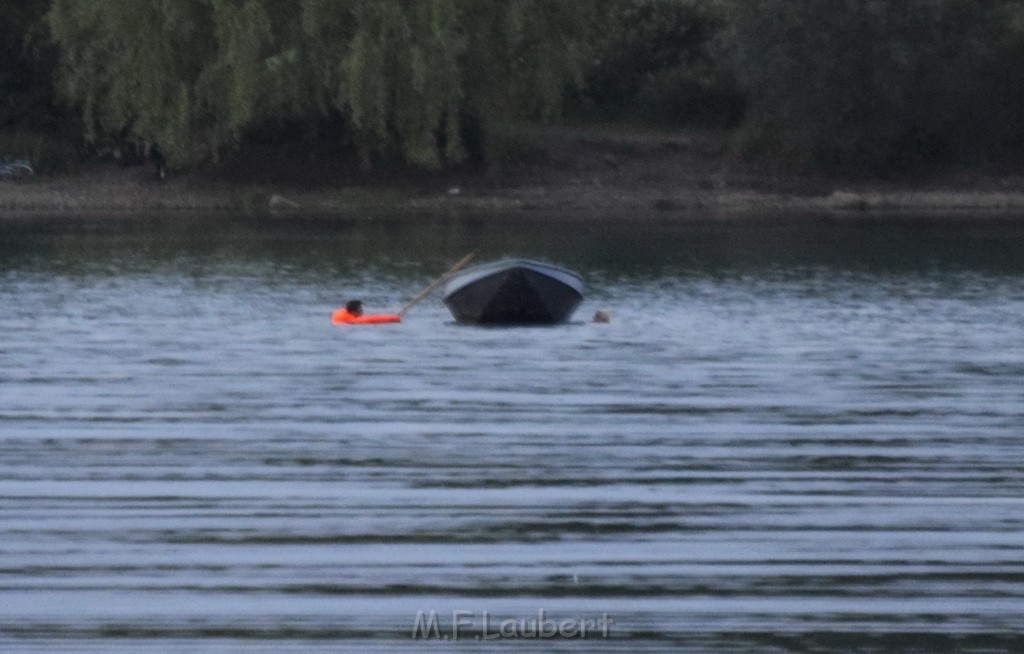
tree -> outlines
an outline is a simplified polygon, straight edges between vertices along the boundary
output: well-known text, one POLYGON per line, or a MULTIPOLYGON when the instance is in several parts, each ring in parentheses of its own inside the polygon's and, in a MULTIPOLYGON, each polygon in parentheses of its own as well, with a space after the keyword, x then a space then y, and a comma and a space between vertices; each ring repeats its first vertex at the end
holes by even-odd
POLYGON ((41 39, 31 39, 33 35, 38 36, 39 26, 48 6, 48 0, 26 0, 18 3, 4 3, 0 8, 0 60, 3 64, 0 68, 0 127, 12 125, 29 125, 41 123, 50 116, 53 97, 51 71, 47 66, 48 62, 36 46, 41 39))
POLYGON ((606 24, 595 46, 596 52, 594 64, 586 72, 582 99, 589 104, 588 109, 605 117, 650 119, 665 123, 695 123, 733 126, 743 114, 743 100, 737 89, 725 50, 726 42, 724 38, 727 14, 720 0, 619 0, 610 4, 604 19, 606 24))
POLYGON ((432 167, 467 157, 467 127, 488 125, 509 115, 549 116, 558 110, 566 84, 578 80, 585 53, 583 35, 594 5, 586 0, 419 0, 415 3, 393 0, 55 0, 47 19, 61 55, 61 88, 66 98, 81 107, 89 139, 122 132, 143 143, 159 143, 173 164, 185 164, 216 156, 239 142, 246 129, 275 118, 311 120, 334 111, 344 116, 365 163, 399 160, 432 167))
POLYGON ((854 171, 896 170, 945 157, 963 132, 980 128, 978 98, 986 95, 983 72, 995 64, 1007 30, 1006 3, 981 0, 733 0, 732 15, 738 76, 749 97, 748 134, 833 170, 854 171))

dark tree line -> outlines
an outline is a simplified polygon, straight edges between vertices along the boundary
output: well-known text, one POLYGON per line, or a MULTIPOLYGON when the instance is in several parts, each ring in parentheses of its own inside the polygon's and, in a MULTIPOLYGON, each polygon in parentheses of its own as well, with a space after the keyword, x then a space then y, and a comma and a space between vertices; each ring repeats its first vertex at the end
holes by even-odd
POLYGON ((749 103, 745 124, 746 137, 772 149, 809 160, 830 170, 903 171, 941 162, 989 159, 1019 160, 1024 154, 1022 140, 1022 29, 1020 2, 991 0, 743 0, 730 9, 738 81, 749 103))
POLYGON ((270 123, 330 125, 338 148, 351 148, 367 166, 401 162, 436 168, 486 160, 495 125, 556 118, 568 110, 583 119, 649 121, 671 126, 699 125, 735 128, 738 143, 748 150, 840 172, 902 173, 936 164, 1021 163, 1024 158, 1024 8, 1022 0, 494 0, 417 0, 28 0, 0 5, 0 155, 18 144, 11 134, 52 133, 58 123, 68 135, 94 145, 119 140, 142 146, 158 143, 174 165, 218 159, 270 123))

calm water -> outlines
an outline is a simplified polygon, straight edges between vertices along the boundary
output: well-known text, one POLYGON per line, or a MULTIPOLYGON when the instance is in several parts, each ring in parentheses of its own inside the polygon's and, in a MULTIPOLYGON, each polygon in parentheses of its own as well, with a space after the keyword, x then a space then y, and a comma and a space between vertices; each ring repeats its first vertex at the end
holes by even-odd
POLYGON ((366 225, 305 220, 239 220, 157 217, 132 221, 10 221, 0 229, 0 651, 446 651, 671 652, 1021 651, 1024 638, 1024 223, 1014 221, 838 220, 697 221, 684 225, 507 224, 497 220, 441 219, 366 225), (589 290, 574 324, 553 328, 486 329, 453 325, 437 295, 415 308, 401 325, 338 328, 328 324, 330 310, 357 295, 373 310, 394 310, 474 247, 484 260, 512 254, 555 261, 581 272, 589 290), (588 639, 498 639, 540 628, 587 629, 588 639), (412 638, 418 616, 428 628, 433 611, 438 621, 424 638, 412 638), (613 315, 607 326, 587 321, 597 308, 613 315))

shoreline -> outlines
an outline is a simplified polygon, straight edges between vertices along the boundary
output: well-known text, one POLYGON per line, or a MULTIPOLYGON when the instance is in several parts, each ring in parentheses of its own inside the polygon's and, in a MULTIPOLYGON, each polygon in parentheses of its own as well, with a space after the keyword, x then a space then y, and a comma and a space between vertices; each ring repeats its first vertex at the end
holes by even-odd
MULTIPOLYGON (((191 213, 283 217, 291 215, 343 220, 379 220, 387 218, 495 216, 573 220, 674 221, 701 218, 752 218, 769 215, 988 217, 1024 216, 1024 176, 989 176, 971 171, 915 182, 851 181, 788 173, 769 162, 751 163, 734 156, 728 148, 728 134, 627 129, 546 127, 527 130, 515 146, 522 159, 495 171, 477 173, 451 172, 404 177, 400 174, 341 171, 331 183, 302 186, 264 181, 244 170, 231 180, 216 170, 196 170, 157 180, 148 166, 125 167, 112 163, 87 163, 68 173, 0 183, 0 219, 18 219, 191 213)), ((303 179, 304 170, 289 169, 292 178, 303 179)))
MULTIPOLYGON (((116 198, 64 192, 56 201, 51 191, 27 185, 18 189, 15 200, 8 197, 7 189, 0 185, 0 220, 106 217, 128 218, 132 216, 202 214, 281 218, 291 216, 345 220, 374 220, 425 217, 498 217, 554 220, 610 220, 655 222, 713 218, 753 218, 778 215, 853 217, 1005 217, 1024 216, 1024 192, 999 192, 982 189, 966 190, 835 191, 827 195, 792 195, 743 189, 694 193, 686 188, 671 194, 621 190, 612 191, 568 188, 507 188, 497 192, 467 191, 453 197, 444 192, 432 195, 417 194, 396 198, 394 193, 362 190, 308 191, 284 188, 227 190, 215 194, 203 189, 169 187, 167 193, 116 193, 116 198)), ((73 179, 72 187, 82 182, 73 179)))

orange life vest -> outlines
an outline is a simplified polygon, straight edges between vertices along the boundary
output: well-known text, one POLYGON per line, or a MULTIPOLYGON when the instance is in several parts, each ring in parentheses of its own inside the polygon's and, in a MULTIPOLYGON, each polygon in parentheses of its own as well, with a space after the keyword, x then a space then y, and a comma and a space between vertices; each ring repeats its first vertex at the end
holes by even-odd
POLYGON ((400 322, 400 317, 396 314, 372 314, 356 315, 351 313, 345 308, 336 309, 332 314, 331 319, 332 324, 362 324, 391 323, 400 322))

